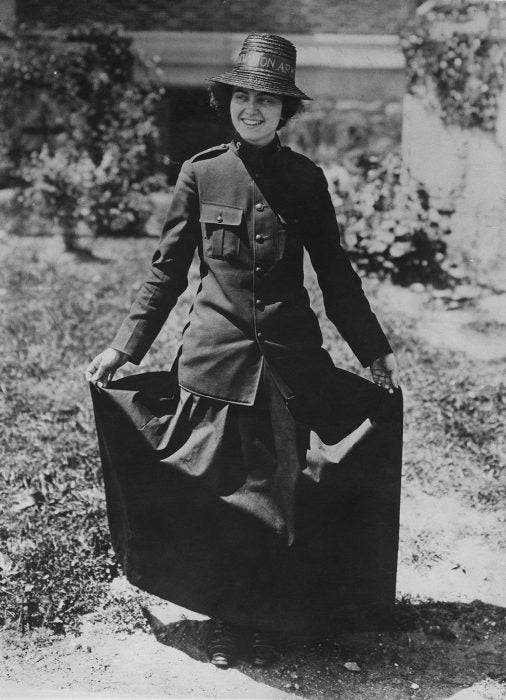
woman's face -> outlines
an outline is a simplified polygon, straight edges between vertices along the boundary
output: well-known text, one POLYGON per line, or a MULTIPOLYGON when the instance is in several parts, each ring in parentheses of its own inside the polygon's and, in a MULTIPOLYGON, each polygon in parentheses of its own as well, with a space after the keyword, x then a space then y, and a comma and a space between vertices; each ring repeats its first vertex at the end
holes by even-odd
POLYGON ((271 142, 275 135, 281 116, 283 103, 282 98, 272 94, 244 88, 234 87, 230 104, 230 112, 233 125, 243 140, 255 146, 261 147, 271 142))

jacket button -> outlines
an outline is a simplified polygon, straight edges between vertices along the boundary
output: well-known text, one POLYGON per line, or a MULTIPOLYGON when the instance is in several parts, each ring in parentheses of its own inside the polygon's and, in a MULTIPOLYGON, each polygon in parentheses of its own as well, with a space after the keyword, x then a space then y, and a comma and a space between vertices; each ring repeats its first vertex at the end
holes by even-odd
POLYGON ((222 223, 223 222, 223 218, 222 215, 218 215, 216 218, 216 219, 218 223, 222 223))
POLYGON ((259 212, 260 212, 264 211, 265 207, 263 203, 257 203, 255 206, 256 210, 259 212))
POLYGON ((259 276, 263 276, 264 272, 262 268, 260 266, 256 266, 258 267, 255 267, 255 273, 259 276))
POLYGON ((258 234, 256 234, 255 237, 255 241, 259 243, 263 243, 264 241, 264 237, 262 235, 258 234))
POLYGON ((264 305, 262 301, 263 300, 257 299, 255 302, 255 307, 256 305, 257 309, 262 310, 264 309, 264 305))

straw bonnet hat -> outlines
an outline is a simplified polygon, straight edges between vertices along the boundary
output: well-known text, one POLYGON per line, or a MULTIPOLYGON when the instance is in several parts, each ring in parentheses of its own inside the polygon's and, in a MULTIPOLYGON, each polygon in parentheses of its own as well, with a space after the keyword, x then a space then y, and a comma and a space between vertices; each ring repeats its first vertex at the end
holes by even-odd
POLYGON ((278 95, 284 95, 309 100, 313 99, 303 93, 295 84, 296 48, 289 40, 276 35, 265 33, 255 33, 247 36, 244 42, 235 65, 231 71, 226 72, 219 76, 207 79, 212 82, 216 82, 259 91, 263 91, 278 95))

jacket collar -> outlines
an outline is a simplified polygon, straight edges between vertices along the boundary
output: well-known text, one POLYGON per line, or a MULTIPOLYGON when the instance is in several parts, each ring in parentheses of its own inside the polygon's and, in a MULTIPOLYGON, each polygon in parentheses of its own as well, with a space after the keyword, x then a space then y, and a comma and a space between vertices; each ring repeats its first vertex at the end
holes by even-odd
POLYGON ((230 144, 231 150, 244 162, 249 165, 255 166, 259 168, 267 166, 271 158, 282 149, 279 138, 276 134, 273 140, 265 146, 261 147, 256 147, 242 140, 239 134, 236 132, 230 144))

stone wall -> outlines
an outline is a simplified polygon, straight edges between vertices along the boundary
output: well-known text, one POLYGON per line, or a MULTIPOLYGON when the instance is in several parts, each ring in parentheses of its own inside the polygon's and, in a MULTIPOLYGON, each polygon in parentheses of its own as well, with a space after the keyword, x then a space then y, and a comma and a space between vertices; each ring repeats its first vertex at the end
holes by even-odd
MULTIPOLYGON (((455 210, 452 220, 452 233, 449 240, 449 252, 454 261, 466 263, 471 269, 478 270, 500 286, 504 286, 506 278, 506 255, 504 241, 506 230, 506 132, 495 135, 476 128, 465 130, 455 126, 445 126, 435 112, 427 109, 421 99, 407 94, 404 103, 402 146, 405 167, 411 176, 422 182, 435 199, 453 206, 455 210)), ((506 95, 501 99, 501 120, 506 126, 506 95)))
POLYGON ((0 33, 4 31, 9 31, 15 23, 16 9, 16 0, 0 0, 0 33))
MULTIPOLYGON (((504 244, 506 227, 506 87, 499 98, 497 123, 494 132, 477 127, 465 128, 457 124, 444 124, 438 106, 438 98, 430 81, 415 94, 405 94, 403 113, 402 153, 406 176, 421 181, 433 198, 455 210, 451 223, 452 233, 448 241, 450 257, 468 267, 469 271, 499 288, 506 288, 506 248, 504 244)), ((471 36, 487 29, 490 22, 490 13, 476 10, 472 20, 464 24, 436 19, 431 28, 431 35, 434 40, 443 42, 455 32, 468 32, 471 36)), ((506 20, 501 26, 501 41, 506 41, 506 20)))
POLYGON ((27 0, 17 0, 17 16, 20 21, 30 23, 42 23, 48 27, 71 25, 89 20, 122 24, 129 30, 153 29, 233 32, 268 31, 283 33, 363 33, 370 34, 395 33, 407 10, 406 0, 383 0, 375 2, 368 0, 167 0, 27 0))

